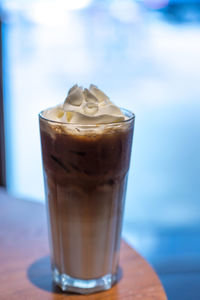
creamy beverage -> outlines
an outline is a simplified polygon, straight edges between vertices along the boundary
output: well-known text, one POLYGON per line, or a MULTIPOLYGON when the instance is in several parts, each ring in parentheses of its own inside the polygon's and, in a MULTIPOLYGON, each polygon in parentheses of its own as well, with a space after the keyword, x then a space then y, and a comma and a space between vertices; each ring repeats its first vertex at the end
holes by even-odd
POLYGON ((49 228, 49 235, 51 251, 51 258, 54 281, 64 290, 82 293, 89 293, 110 288, 116 280, 119 256, 122 221, 127 179, 130 159, 134 121, 134 115, 126 110, 121 110, 113 104, 105 94, 92 84, 89 89, 84 89, 76 85, 70 89, 65 102, 53 108, 45 110, 40 113, 40 126, 43 161, 49 228))

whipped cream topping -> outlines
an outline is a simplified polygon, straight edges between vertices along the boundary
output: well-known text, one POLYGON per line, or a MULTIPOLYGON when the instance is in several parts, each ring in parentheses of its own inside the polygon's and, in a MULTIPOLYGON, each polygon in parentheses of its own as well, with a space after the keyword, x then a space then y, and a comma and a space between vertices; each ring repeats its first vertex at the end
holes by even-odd
POLYGON ((125 115, 123 114, 121 110, 110 101, 108 96, 104 93, 96 86, 92 84, 90 85, 89 89, 85 88, 84 89, 76 84, 69 91, 64 103, 43 112, 44 117, 51 120, 55 121, 68 123, 75 124, 87 125, 92 124, 96 124, 113 123, 122 121, 126 119, 125 115))

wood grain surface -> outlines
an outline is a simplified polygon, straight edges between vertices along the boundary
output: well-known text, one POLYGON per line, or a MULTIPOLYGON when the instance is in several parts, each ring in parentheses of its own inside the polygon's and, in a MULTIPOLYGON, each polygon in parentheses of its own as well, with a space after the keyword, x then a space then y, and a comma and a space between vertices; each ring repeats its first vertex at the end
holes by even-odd
POLYGON ((120 275, 119 282, 107 291, 85 296, 81 295, 63 293, 52 283, 49 258, 49 254, 46 225, 46 218, 44 205, 28 201, 14 199, 6 194, 4 190, 0 188, 0 300, 33 300, 37 299, 46 300, 79 300, 98 300, 102 299, 109 300, 165 300, 167 299, 162 286, 156 274, 145 260, 124 242, 122 244, 120 262, 120 275))

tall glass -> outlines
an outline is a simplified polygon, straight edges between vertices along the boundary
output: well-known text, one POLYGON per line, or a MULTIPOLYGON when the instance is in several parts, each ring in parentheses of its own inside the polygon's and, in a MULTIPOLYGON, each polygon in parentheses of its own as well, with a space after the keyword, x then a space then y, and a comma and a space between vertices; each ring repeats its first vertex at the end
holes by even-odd
POLYGON ((122 222, 128 172, 130 160, 134 123, 134 115, 129 111, 121 109, 126 116, 126 121, 115 123, 96 125, 85 125, 64 123, 48 120, 43 115, 43 111, 39 114, 46 198, 52 269, 54 282, 64 291, 70 291, 85 294, 103 290, 111 288, 117 277, 122 222))

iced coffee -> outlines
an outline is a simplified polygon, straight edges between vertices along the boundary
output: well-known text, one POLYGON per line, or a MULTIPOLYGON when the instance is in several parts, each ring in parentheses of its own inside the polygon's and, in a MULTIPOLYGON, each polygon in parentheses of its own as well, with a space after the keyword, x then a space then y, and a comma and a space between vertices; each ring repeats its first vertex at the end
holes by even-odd
POLYGON ((69 91, 64 103, 52 108, 40 112, 40 127, 46 197, 53 278, 56 284, 60 286, 63 291, 70 291, 84 294, 109 289, 116 280, 117 275, 123 213, 128 172, 130 160, 134 121, 134 115, 129 111, 117 108, 100 89, 92 84, 87 90, 75 84, 69 91))

